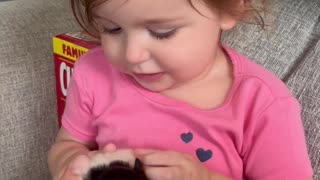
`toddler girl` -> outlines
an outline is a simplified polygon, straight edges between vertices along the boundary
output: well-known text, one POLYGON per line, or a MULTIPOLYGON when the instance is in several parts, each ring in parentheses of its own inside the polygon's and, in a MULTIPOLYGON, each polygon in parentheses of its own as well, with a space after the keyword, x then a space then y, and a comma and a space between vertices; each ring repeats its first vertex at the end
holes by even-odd
POLYGON ((75 64, 62 121, 62 125, 56 140, 49 153, 49 166, 54 179, 61 180, 77 179, 79 174, 79 156, 91 159, 95 154, 108 153, 102 149, 111 143, 119 149, 132 149, 135 156, 139 157, 144 165, 147 176, 152 180, 189 180, 234 179, 280 180, 285 179, 296 180, 311 179, 312 171, 306 148, 304 134, 301 121, 299 104, 281 81, 261 67, 220 43, 221 32, 232 29, 239 20, 244 17, 252 2, 240 0, 72 0, 72 7, 77 18, 84 29, 100 39, 101 47, 91 50, 80 58, 75 64))

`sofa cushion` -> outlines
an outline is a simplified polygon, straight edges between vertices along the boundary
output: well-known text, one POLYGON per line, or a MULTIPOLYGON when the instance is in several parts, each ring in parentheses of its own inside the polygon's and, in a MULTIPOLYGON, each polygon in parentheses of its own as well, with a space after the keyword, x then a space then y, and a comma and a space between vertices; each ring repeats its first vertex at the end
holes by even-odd
POLYGON ((310 47, 309 51, 306 52, 303 57, 305 60, 301 61, 293 71, 286 81, 289 88, 290 88, 301 104, 303 110, 302 115, 306 136, 309 153, 315 173, 315 179, 320 179, 320 38, 317 43, 310 47))
POLYGON ((28 179, 33 180, 50 179, 47 166, 47 152, 53 141, 57 131, 56 115, 55 86, 52 51, 52 37, 57 34, 78 29, 72 18, 65 0, 34 0, 20 1, 17 0, 0 2, 0 103, 0 142, 1 146, 0 151, 0 180, 28 179))

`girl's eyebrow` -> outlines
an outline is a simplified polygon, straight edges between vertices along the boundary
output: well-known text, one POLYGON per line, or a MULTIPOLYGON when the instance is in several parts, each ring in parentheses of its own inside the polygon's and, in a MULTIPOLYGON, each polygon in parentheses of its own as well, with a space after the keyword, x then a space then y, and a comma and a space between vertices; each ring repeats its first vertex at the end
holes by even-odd
MULTIPOLYGON (((164 24, 171 23, 179 21, 183 19, 182 17, 174 17, 170 18, 164 17, 160 17, 162 18, 157 18, 151 19, 153 18, 147 18, 143 20, 141 20, 134 24, 139 25, 147 25, 145 24, 149 25, 164 24)), ((96 14, 92 14, 93 18, 96 18, 105 20, 111 22, 111 23, 115 23, 115 22, 107 18, 100 16, 96 14)))
POLYGON ((181 20, 183 18, 179 17, 175 17, 171 18, 160 18, 148 19, 138 22, 138 24, 162 24, 176 22, 181 20))

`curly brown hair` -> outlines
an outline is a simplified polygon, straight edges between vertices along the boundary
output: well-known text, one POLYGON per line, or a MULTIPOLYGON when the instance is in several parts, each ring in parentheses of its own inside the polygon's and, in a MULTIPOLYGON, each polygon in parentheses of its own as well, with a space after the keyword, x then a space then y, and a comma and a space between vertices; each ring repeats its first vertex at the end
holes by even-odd
MULTIPOLYGON (((260 25, 263 29, 265 25, 263 18, 260 13, 264 11, 265 0, 255 0, 255 6, 253 0, 199 0, 202 1, 210 8, 220 9, 220 12, 226 13, 239 20, 251 24, 255 24, 260 25), (257 2, 260 3, 258 8, 257 2)), ((92 9, 109 0, 71 0, 71 6, 73 14, 76 20, 79 24, 86 32, 95 37, 99 37, 98 32, 96 25, 94 21, 92 9)), ((192 0, 188 0, 188 1, 193 8, 192 0)))

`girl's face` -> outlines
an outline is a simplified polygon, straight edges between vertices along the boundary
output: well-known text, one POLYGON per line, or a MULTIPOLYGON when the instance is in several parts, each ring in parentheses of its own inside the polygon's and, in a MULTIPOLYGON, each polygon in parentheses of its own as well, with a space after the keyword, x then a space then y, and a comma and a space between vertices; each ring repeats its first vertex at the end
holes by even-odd
POLYGON ((219 12, 208 8, 200 1, 196 0, 191 4, 186 0, 110 0, 94 8, 95 16, 95 20, 99 26, 102 46, 107 57, 111 64, 119 70, 133 77, 140 85, 149 90, 159 92, 177 87, 187 83, 191 83, 205 77, 212 69, 215 61, 221 57, 221 50, 218 44, 221 30, 226 30, 232 28, 236 22, 229 16, 220 14, 219 12))

